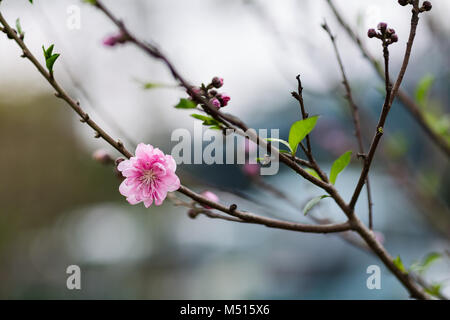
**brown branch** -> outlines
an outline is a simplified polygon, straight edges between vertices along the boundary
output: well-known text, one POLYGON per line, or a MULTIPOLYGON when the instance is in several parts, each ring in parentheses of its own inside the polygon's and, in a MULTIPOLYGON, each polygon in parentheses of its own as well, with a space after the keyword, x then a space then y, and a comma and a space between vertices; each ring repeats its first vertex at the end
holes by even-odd
MULTIPOLYGON (((67 94, 54 78, 39 62, 23 42, 9 25, 0 12, 0 22, 4 27, 6 33, 13 38, 23 51, 23 56, 32 62, 32 63, 55 90, 57 97, 63 99, 76 113, 80 115, 82 121, 94 129, 98 137, 102 137, 107 142, 114 147, 127 158, 131 157, 132 153, 126 149, 122 142, 115 140, 110 136, 95 122, 83 110, 80 105, 67 94)), ((325 233, 346 231, 350 229, 349 223, 336 224, 332 225, 308 225, 267 218, 250 213, 232 209, 211 201, 206 198, 199 195, 182 185, 178 191, 188 196, 198 202, 207 205, 245 221, 251 223, 262 224, 274 228, 306 232, 319 233, 325 233)))
POLYGON ((367 176, 379 142, 383 134, 385 123, 395 97, 398 91, 404 77, 409 61, 419 19, 419 13, 418 0, 414 0, 414 7, 412 11, 410 31, 408 40, 401 68, 394 86, 392 87, 389 77, 389 56, 388 45, 384 39, 383 42, 383 53, 385 64, 385 75, 386 97, 371 145, 366 159, 365 164, 354 192, 349 205, 352 209, 355 206, 367 176))
MULTIPOLYGON (((329 225, 307 225, 286 221, 272 219, 255 215, 251 213, 238 210, 235 204, 228 207, 222 205, 211 201, 183 186, 177 191, 186 195, 197 202, 204 204, 240 219, 250 222, 265 225, 270 227, 296 231, 316 233, 326 233, 347 231, 351 229, 359 233, 372 249, 408 290, 412 297, 420 299, 427 299, 428 297, 421 289, 417 287, 413 280, 396 267, 392 259, 382 246, 373 238, 370 230, 366 228, 356 216, 351 208, 346 204, 333 186, 311 176, 293 160, 287 156, 282 154, 275 148, 271 147, 272 151, 279 155, 280 159, 291 167, 298 173, 315 184, 322 188, 330 194, 338 205, 348 217, 350 221, 344 223, 329 225)), ((10 27, 3 18, 0 12, 0 22, 5 27, 3 31, 21 47, 24 53, 24 57, 30 60, 56 91, 58 96, 68 103, 71 108, 82 118, 82 122, 85 122, 97 132, 96 136, 101 137, 129 159, 132 155, 123 145, 120 141, 116 141, 112 138, 92 120, 89 117, 81 108, 77 102, 70 98, 55 80, 30 52, 21 39, 17 37, 14 30, 10 27)), ((162 55, 158 57, 163 60, 170 69, 174 77, 185 87, 189 85, 179 75, 167 59, 162 55)), ((230 121, 238 126, 242 125, 239 119, 229 115, 225 115, 216 111, 212 108, 214 116, 223 116, 224 121, 230 121)), ((158 58, 151 46, 144 46, 143 49, 147 48, 147 52, 153 56, 158 58)), ((122 23, 109 14, 110 18, 124 28, 122 23)), ((258 137, 252 136, 252 139, 258 139, 258 137)), ((206 105, 208 110, 210 106, 206 105)), ((192 91, 189 86, 189 91, 192 91)))
POLYGON ((136 45, 153 58, 160 60, 168 67, 174 79, 178 81, 190 94, 197 101, 205 106, 205 111, 216 119, 226 123, 227 127, 235 130, 239 129, 250 135, 251 140, 264 148, 269 147, 272 153, 279 157, 280 161, 288 166, 304 178, 319 187, 320 187, 332 195, 338 205, 344 210, 345 205, 345 201, 338 195, 333 186, 325 181, 316 178, 312 176, 287 155, 278 153, 280 151, 255 134, 252 134, 248 127, 243 121, 236 117, 222 112, 215 107, 207 100, 192 90, 192 86, 180 73, 168 59, 155 45, 142 41, 135 37, 120 20, 115 17, 101 2, 97 0, 95 6, 107 16, 119 29, 123 36, 127 41, 136 45))
MULTIPOLYGON (((350 109, 355 129, 354 133, 358 144, 358 150, 362 157, 365 162, 365 153, 362 136, 360 124, 360 120, 359 109, 354 101, 351 88, 348 80, 346 74, 342 59, 336 43, 336 39, 325 21, 322 26, 329 36, 332 43, 333 47, 338 63, 342 77, 344 87, 346 91, 346 95, 345 96, 348 102, 350 109)), ((373 230, 373 212, 372 208, 373 206, 369 176, 367 175, 365 183, 366 187, 368 202, 368 207, 369 229, 373 230)))
MULTIPOLYGON (((281 161, 285 163, 301 176, 323 189, 334 199, 336 203, 348 217, 352 226, 374 251, 399 280, 408 290, 413 298, 424 299, 428 299, 427 294, 423 292, 420 288, 415 285, 414 281, 407 276, 404 276, 403 272, 394 265, 393 260, 382 246, 374 239, 370 239, 371 231, 364 226, 356 216, 353 209, 349 206, 344 201, 333 186, 311 176, 288 156, 280 153, 276 148, 271 147, 272 151, 279 156, 281 161)), ((131 37, 131 41, 148 53, 152 57, 162 60, 170 70, 174 78, 178 80, 182 86, 186 88, 190 94, 194 96, 196 99, 200 98, 190 88, 187 82, 183 79, 169 60, 157 51, 155 55, 154 47, 143 43, 131 37)), ((116 19, 101 5, 99 0, 96 0, 97 6, 108 15, 126 36, 131 36, 125 26, 117 19, 116 19)), ((248 128, 238 118, 228 116, 223 119, 237 126, 244 131, 248 128)), ((218 111, 206 101, 205 105, 216 118, 225 115, 218 111)), ((257 136, 252 136, 252 141, 258 144, 261 142, 267 144, 257 136)), ((185 191, 191 191, 182 189, 180 192, 185 191)))
POLYGON ((57 97, 63 100, 80 116, 80 120, 90 126, 95 132, 96 137, 101 137, 122 154, 128 158, 133 155, 126 149, 121 141, 113 138, 102 129, 96 122, 92 120, 86 112, 80 107, 79 103, 70 97, 58 83, 55 79, 53 75, 48 72, 39 62, 30 51, 23 41, 9 25, 0 12, 0 22, 4 27, 3 33, 4 32, 19 45, 23 52, 22 56, 28 59, 37 69, 41 74, 54 89, 57 97))
MULTIPOLYGON (((418 105, 406 92, 399 88, 396 94, 404 107, 412 116, 422 128, 428 136, 448 158, 450 155, 450 143, 446 141, 444 137, 441 136, 436 132, 432 128, 425 118, 418 105)), ((372 55, 363 42, 350 25, 343 17, 334 4, 332 0, 326 0, 329 6, 339 23, 343 28, 351 39, 356 44, 363 55, 370 63, 376 71, 376 72, 384 81, 384 74, 380 64, 376 58, 372 55)))
POLYGON ((268 227, 288 230, 312 233, 328 233, 341 232, 350 230, 350 225, 348 222, 336 224, 320 225, 311 225, 292 222, 275 219, 256 215, 252 213, 239 210, 232 206, 228 207, 219 203, 212 201, 207 198, 200 195, 182 185, 178 191, 184 194, 190 198, 202 204, 218 210, 245 221, 258 224, 264 225, 268 227))

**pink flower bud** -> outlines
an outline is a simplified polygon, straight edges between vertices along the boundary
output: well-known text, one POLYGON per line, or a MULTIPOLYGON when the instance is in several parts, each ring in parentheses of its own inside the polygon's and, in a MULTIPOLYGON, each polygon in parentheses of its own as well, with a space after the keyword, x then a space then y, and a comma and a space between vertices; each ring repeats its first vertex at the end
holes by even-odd
POLYGON ((424 1, 423 3, 423 7, 425 11, 430 11, 432 9, 432 5, 431 2, 428 1, 424 1))
POLYGON ((212 98, 214 99, 210 99, 210 103, 213 105, 218 109, 221 107, 221 103, 220 102, 217 98, 212 98))
MULTIPOLYGON (((201 95, 202 90, 201 89, 201 88, 194 86, 190 88, 192 89, 191 90, 194 94, 201 95)), ((188 94, 190 94, 189 91, 188 94)))
POLYGON ((124 35, 120 33, 120 34, 109 36, 103 40, 103 45, 111 47, 116 46, 114 45, 125 43, 127 39, 124 35))
POLYGON ((376 29, 371 28, 373 29, 369 29, 367 34, 369 38, 374 38, 377 34, 375 30, 376 29))
POLYGON ((380 30, 383 34, 385 32, 387 27, 387 23, 383 22, 380 22, 377 27, 379 31, 380 30))
POLYGON ((228 102, 232 99, 226 94, 221 94, 220 98, 219 99, 221 103, 222 108, 223 107, 227 106, 228 102))
POLYGON ((223 85, 223 78, 215 77, 213 78, 211 83, 213 87, 218 88, 222 87, 223 85))
MULTIPOLYGON (((205 191, 201 193, 201 195, 209 200, 214 202, 218 202, 219 200, 218 196, 212 192, 210 191, 205 191)), ((206 205, 202 205, 204 208, 208 209, 212 209, 211 207, 206 205)))
POLYGON ((112 158, 106 151, 102 149, 97 149, 92 155, 93 159, 102 164, 108 164, 113 162, 113 160, 112 158))
POLYGON ((242 169, 245 174, 249 176, 255 176, 259 175, 260 171, 260 167, 258 164, 254 164, 246 163, 245 165, 244 163, 243 169, 242 169))

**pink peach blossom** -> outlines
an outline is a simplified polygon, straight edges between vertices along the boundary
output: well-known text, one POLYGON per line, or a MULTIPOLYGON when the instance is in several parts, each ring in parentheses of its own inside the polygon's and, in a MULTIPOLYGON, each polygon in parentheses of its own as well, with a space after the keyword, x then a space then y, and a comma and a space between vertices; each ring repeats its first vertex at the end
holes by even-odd
MULTIPOLYGON (((214 202, 218 202, 219 200, 218 196, 212 192, 210 191, 205 191, 201 193, 201 195, 209 200, 214 202)), ((206 205, 202 205, 204 208, 208 209, 212 209, 211 207, 206 205)))
POLYGON ((147 209, 153 202, 158 206, 161 205, 168 193, 177 190, 180 186, 180 181, 175 173, 176 169, 176 163, 172 156, 166 155, 159 149, 147 144, 140 143, 136 149, 135 156, 123 161, 118 164, 117 168, 122 174, 125 179, 120 186, 119 190, 122 195, 126 196, 129 203, 134 205, 142 201, 147 209))

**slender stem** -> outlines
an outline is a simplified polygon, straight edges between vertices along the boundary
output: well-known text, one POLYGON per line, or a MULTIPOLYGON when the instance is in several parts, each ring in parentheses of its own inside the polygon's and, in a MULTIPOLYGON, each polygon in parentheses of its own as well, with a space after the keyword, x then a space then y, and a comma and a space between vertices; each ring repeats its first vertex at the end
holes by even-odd
MULTIPOLYGON (((310 141, 310 135, 308 134, 305 139, 306 139, 306 149, 302 143, 299 143, 301 147, 308 159, 313 168, 318 174, 320 178, 324 181, 328 183, 328 179, 325 173, 321 169, 314 158, 312 153, 312 149, 310 141)), ((298 84, 298 92, 293 91, 291 94, 299 102, 302 118, 303 119, 307 119, 309 115, 306 111, 305 104, 304 106, 303 91, 302 83, 299 74, 296 77, 298 84)))
MULTIPOLYGON (((332 43, 333 47, 338 63, 342 77, 344 87, 346 91, 346 98, 348 102, 350 109, 352 117, 355 130, 355 135, 358 145, 358 150, 364 161, 366 156, 365 154, 362 135, 361 131, 359 109, 354 101, 352 93, 351 87, 348 80, 340 53, 337 46, 335 37, 332 33, 327 23, 325 21, 322 26, 329 36, 332 43)), ((371 231, 373 228, 373 206, 371 190, 369 176, 367 175, 365 183, 366 187, 368 204, 368 213, 369 227, 371 231)))
POLYGON ((363 169, 349 205, 352 209, 355 206, 369 171, 373 159, 379 142, 383 134, 385 123, 395 97, 399 89, 405 74, 409 61, 419 19, 419 15, 418 0, 414 0, 414 7, 412 11, 410 32, 401 68, 394 86, 392 86, 389 77, 389 54, 387 42, 383 42, 383 53, 385 64, 385 75, 386 97, 372 142, 363 169))
MULTIPOLYGON (((420 107, 406 92, 399 88, 396 94, 399 98, 405 108, 419 124, 428 136, 439 148, 447 157, 450 157, 450 143, 442 136, 437 133, 430 125, 425 118, 420 107)), ((384 78, 384 73, 377 59, 372 55, 358 35, 354 31, 354 30, 341 14, 334 4, 332 0, 326 0, 337 20, 344 29, 353 42, 356 44, 363 55, 375 69, 377 74, 382 78, 384 78)))
POLYGON ((348 222, 336 224, 320 225, 310 225, 286 221, 260 216, 256 215, 252 213, 239 210, 233 205, 229 207, 226 206, 208 199, 183 186, 182 185, 178 191, 184 194, 190 198, 205 205, 223 212, 240 219, 249 222, 263 225, 274 228, 311 233, 328 233, 341 232, 350 230, 350 225, 348 222))

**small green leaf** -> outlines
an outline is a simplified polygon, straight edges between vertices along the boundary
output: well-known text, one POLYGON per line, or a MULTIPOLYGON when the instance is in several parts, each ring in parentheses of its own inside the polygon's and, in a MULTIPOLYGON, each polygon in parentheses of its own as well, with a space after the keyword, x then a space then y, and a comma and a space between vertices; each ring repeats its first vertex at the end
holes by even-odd
POLYGON ((403 264, 402 260, 401 260, 400 256, 397 256, 393 261, 394 265, 403 272, 406 273, 407 273, 407 271, 403 264))
POLYGON ((427 75, 426 75, 421 79, 416 87, 415 94, 415 98, 417 102, 420 106, 424 107, 427 105, 427 101, 430 89, 434 82, 435 78, 433 75, 429 74, 427 75))
POLYGON ((439 297, 441 288, 442 288, 442 284, 438 283, 436 284, 432 284, 429 288, 425 288, 425 291, 429 294, 436 297, 439 297))
POLYGON ((306 215, 307 215, 307 213, 323 199, 331 196, 326 195, 323 195, 315 197, 308 201, 303 210, 303 214, 306 215))
POLYGON ((84 3, 93 4, 91 5, 96 5, 96 0, 83 0, 84 3))
POLYGON ((196 107, 196 103, 191 100, 185 98, 181 98, 179 102, 175 107, 175 108, 180 109, 195 109, 196 107))
POLYGON ((276 138, 266 138, 265 140, 269 142, 274 142, 272 141, 282 143, 284 145, 288 147, 291 153, 293 152, 288 142, 284 140, 276 138))
POLYGON ((51 75, 53 72, 53 66, 55 62, 60 55, 61 54, 53 54, 54 45, 52 44, 47 50, 43 45, 42 47, 44 55, 46 62, 47 69, 48 69, 51 75))
POLYGON ((151 89, 163 87, 163 85, 162 84, 154 83, 144 83, 143 86, 144 89, 151 89))
POLYGON ((288 139, 291 151, 294 156, 299 144, 314 128, 318 119, 318 116, 313 116, 303 120, 297 121, 291 126, 289 134, 289 139, 288 139))
POLYGON ((19 35, 22 35, 23 33, 23 31, 21 27, 20 20, 18 17, 16 20, 16 29, 19 35))
POLYGON ((33 4, 33 0, 29 0, 30 3, 33 4))
POLYGON ((410 270, 420 273, 422 273, 426 271, 433 263, 441 258, 441 254, 434 252, 433 252, 429 254, 420 262, 415 262, 415 263, 411 265, 410 270))
POLYGON ((352 151, 347 151, 337 159, 334 162, 331 168, 330 177, 330 183, 335 184, 337 177, 341 171, 342 172, 345 169, 350 162, 352 153, 352 151))
POLYGON ((424 258, 422 265, 424 268, 428 268, 431 264, 441 258, 441 254, 437 253, 438 252, 434 252, 429 254, 424 258))
POLYGON ((53 66, 55 62, 60 55, 61 54, 53 54, 53 55, 49 57, 46 61, 46 65, 49 71, 52 72, 53 72, 53 66))
POLYGON ((47 49, 45 49, 43 45, 44 55, 46 59, 47 59, 51 57, 52 55, 53 50, 54 48, 54 44, 53 44, 47 49))
POLYGON ((320 180, 322 179, 320 177, 316 170, 310 168, 306 168, 305 171, 309 173, 312 176, 320 180))
POLYGON ((215 119, 211 117, 198 114, 191 114, 192 117, 203 121, 203 125, 212 126, 219 126, 220 128, 220 122, 219 122, 215 119))

